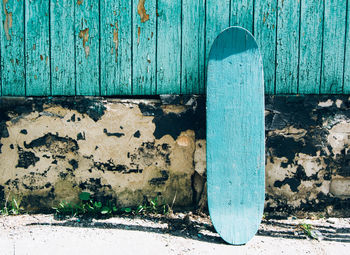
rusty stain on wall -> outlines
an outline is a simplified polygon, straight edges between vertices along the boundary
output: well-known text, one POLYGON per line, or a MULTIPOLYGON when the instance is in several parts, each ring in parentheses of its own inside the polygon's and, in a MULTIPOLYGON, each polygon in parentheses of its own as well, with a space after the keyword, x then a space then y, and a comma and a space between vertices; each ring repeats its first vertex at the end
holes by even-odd
POLYGON ((138 27, 138 36, 137 43, 139 46, 140 41, 141 29, 141 27, 138 27))
POLYGON ((87 44, 87 43, 89 39, 89 28, 87 28, 83 30, 80 30, 79 35, 79 39, 80 37, 83 41, 83 46, 85 53, 87 59, 88 57, 90 52, 90 48, 87 44))
POLYGON ((11 37, 9 31, 12 27, 12 12, 8 12, 6 7, 8 0, 3 0, 3 8, 5 13, 6 19, 5 17, 4 28, 6 37, 9 42, 11 39, 11 37))
POLYGON ((115 57, 116 55, 115 61, 117 64, 118 58, 118 52, 119 40, 118 36, 119 32, 118 22, 116 22, 114 27, 113 34, 113 42, 115 46, 115 57))
POLYGON ((149 16, 146 11, 145 6, 145 0, 140 0, 137 7, 138 11, 139 16, 140 14, 141 22, 144 23, 149 20, 149 16))

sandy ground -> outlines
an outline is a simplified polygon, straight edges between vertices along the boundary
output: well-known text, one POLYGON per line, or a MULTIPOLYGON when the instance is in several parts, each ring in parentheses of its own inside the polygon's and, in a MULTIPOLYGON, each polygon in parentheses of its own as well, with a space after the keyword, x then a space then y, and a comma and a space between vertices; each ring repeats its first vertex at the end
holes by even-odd
POLYGON ((294 219, 284 220, 278 220, 274 219, 264 220, 257 234, 248 244, 241 246, 234 246, 224 243, 215 231, 208 217, 204 215, 200 216, 186 213, 178 213, 169 217, 156 216, 140 217, 121 217, 102 220, 73 218, 62 220, 56 220, 53 215, 40 215, 0 216, 0 254, 114 254, 204 254, 319 254, 350 254, 350 218, 338 218, 311 220, 294 219), (308 239, 298 227, 301 222, 311 224, 319 240, 308 239))

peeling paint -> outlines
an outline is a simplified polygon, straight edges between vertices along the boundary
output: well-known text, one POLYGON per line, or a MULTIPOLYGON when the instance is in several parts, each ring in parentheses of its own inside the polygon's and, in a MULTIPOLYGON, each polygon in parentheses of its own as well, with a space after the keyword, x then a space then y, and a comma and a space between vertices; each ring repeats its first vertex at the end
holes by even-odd
POLYGON ((329 100, 323 102, 319 102, 318 106, 323 107, 329 107, 333 105, 333 101, 331 99, 327 99, 329 100))
POLYGON ((118 60, 118 53, 119 41, 118 37, 119 31, 118 22, 116 22, 114 26, 113 35, 113 42, 115 46, 115 61, 117 64, 118 60))
POLYGON ((108 129, 104 129, 103 132, 108 136, 114 136, 118 138, 123 137, 121 136, 125 136, 125 134, 123 133, 117 133, 119 132, 111 133, 106 130, 108 129))
POLYGON ((349 198, 350 196, 350 178, 338 178, 340 177, 332 179, 330 186, 330 193, 331 193, 336 196, 342 198, 342 197, 349 198))
POLYGON ((8 12, 6 5, 7 5, 8 1, 9 0, 3 0, 3 7, 6 18, 5 19, 4 25, 4 29, 6 37, 6 38, 9 42, 11 39, 10 32, 9 32, 12 27, 12 12, 8 12))
POLYGON ((87 44, 87 43, 89 39, 89 28, 87 28, 83 30, 80 30, 79 35, 79 39, 80 37, 83 41, 83 46, 85 53, 87 59, 90 53, 90 48, 87 44))
POLYGON ((138 6, 137 7, 138 13, 141 19, 141 22, 144 23, 149 20, 149 16, 146 11, 145 6, 145 1, 147 0, 139 0, 138 6))
POLYGON ((336 101, 336 106, 339 108, 341 108, 341 106, 343 102, 342 100, 338 99, 336 101))
POLYGON ((141 28, 142 27, 138 27, 138 32, 137 43, 139 46, 140 42, 141 28))

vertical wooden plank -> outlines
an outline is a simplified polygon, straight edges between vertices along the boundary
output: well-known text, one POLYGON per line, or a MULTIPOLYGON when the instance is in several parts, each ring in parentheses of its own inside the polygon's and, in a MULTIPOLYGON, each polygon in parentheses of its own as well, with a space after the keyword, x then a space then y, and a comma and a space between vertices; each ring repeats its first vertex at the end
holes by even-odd
POLYGON ((231 16, 230 25, 233 26, 240 26, 246 29, 252 33, 254 32, 254 0, 240 0, 242 1, 235 0, 231 0, 231 16))
POLYGON ((49 33, 49 1, 43 0, 25 0, 25 35, 26 75, 26 92, 28 96, 45 96, 50 95, 51 91, 50 84, 50 55, 49 48, 50 50, 49 33))
POLYGON ((23 0, 3 0, 1 4, 0 20, 1 20, 0 28, 1 60, 1 72, 0 70, 1 77, 2 95, 7 96, 25 96, 25 77, 24 54, 24 4, 23 0))
POLYGON ((209 53, 213 42, 220 32, 229 27, 230 19, 230 0, 223 0, 219 1, 215 0, 206 0, 206 22, 205 27, 206 25, 205 32, 205 72, 206 69, 209 53))
POLYGON ((300 2, 295 0, 285 0, 281 1, 278 1, 277 20, 277 43, 276 84, 276 94, 296 94, 298 87, 298 71, 299 49, 299 28, 300 2))
POLYGON ((50 13, 50 21, 51 31, 50 35, 51 47, 51 68, 52 90, 52 95, 67 95, 65 96, 75 95, 75 59, 74 61, 75 54, 74 31, 74 13, 75 3, 74 1, 56 0, 51 0, 50 13))
POLYGON ((133 69, 133 95, 154 95, 156 92, 156 24, 157 15, 156 10, 156 0, 133 0, 133 57, 132 61, 133 69))
POLYGON ((100 14, 101 40, 101 95, 131 95, 132 91, 132 86, 131 82, 132 78, 131 67, 132 29, 131 25, 132 23, 132 0, 127 0, 119 1, 101 0, 100 14))
POLYGON ((262 56, 263 60, 265 88, 265 94, 275 94, 275 89, 276 53, 276 20, 277 0, 255 0, 254 29, 255 33, 255 37, 259 46, 262 56))
MULTIPOLYGON (((2 44, 1 39, 0 37, 0 97, 2 96, 2 76, 3 64, 1 52, 2 48, 2 44)), ((0 21, 2 24, 1 20, 2 20, 1 10, 0 12, 0 21)), ((1 31, 2 27, 0 23, 0 35, 1 37, 1 31)))
POLYGON ((204 29, 205 7, 205 0, 183 0, 182 3, 182 64, 182 83, 181 94, 195 94, 204 93, 204 73, 203 75, 204 67, 204 29))
POLYGON ((157 94, 166 94, 175 93, 180 94, 181 90, 181 52, 179 52, 181 48, 181 0, 158 0, 158 4, 157 39, 157 94))
POLYGON ((350 1, 348 0, 347 7, 347 16, 346 21, 347 19, 346 30, 346 42, 345 40, 346 46, 345 53, 344 72, 344 94, 350 94, 350 1))
POLYGON ((91 96, 100 95, 99 58, 99 6, 99 1, 93 0, 82 0, 80 1, 76 1, 75 22, 75 31, 76 53, 76 91, 77 95, 89 95, 91 96))
POLYGON ((199 42, 199 46, 198 48, 200 57, 198 62, 199 68, 199 93, 202 94, 206 94, 206 76, 205 78, 206 72, 206 55, 205 51, 206 45, 206 36, 205 38, 206 32, 206 1, 208 0, 202 0, 201 3, 201 7, 199 13, 200 13, 199 22, 199 29, 200 29, 198 41, 199 42))
POLYGON ((323 53, 321 86, 320 93, 323 94, 341 94, 343 91, 344 53, 345 35, 346 1, 342 0, 325 0, 324 21, 323 53))
POLYGON ((298 93, 303 94, 318 94, 320 89, 320 79, 322 52, 322 46, 323 28, 323 1, 313 1, 301 0, 301 6, 300 43, 299 75, 299 86, 298 93))

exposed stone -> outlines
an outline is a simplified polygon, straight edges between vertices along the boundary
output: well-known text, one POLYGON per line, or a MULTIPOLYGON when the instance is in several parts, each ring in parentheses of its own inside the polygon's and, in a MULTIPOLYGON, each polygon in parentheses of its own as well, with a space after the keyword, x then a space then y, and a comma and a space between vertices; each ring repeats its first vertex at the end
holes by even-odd
POLYGON ((331 193, 336 196, 341 198, 346 197, 350 197, 350 178, 338 178, 336 179, 332 179, 331 183, 330 184, 330 193, 331 193))
POLYGON ((195 150, 194 159, 195 170, 199 175, 204 176, 206 173, 206 140, 202 139, 196 141, 196 146, 195 150))

